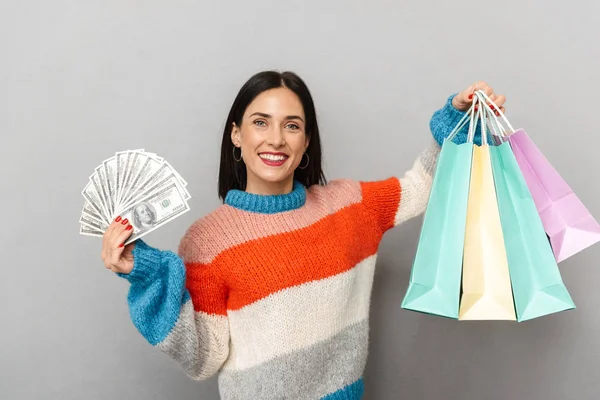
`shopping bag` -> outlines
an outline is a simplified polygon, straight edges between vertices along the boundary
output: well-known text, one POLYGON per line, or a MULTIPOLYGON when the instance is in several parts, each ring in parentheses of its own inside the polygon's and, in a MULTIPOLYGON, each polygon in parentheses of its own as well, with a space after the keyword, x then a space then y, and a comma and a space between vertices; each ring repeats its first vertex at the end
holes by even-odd
POLYGON ((471 109, 456 126, 453 131, 444 141, 438 158, 428 202, 425 212, 416 254, 411 271, 408 288, 400 307, 404 309, 456 319, 458 318, 465 228, 474 132, 471 122, 467 143, 457 144, 452 142, 453 137, 470 121, 474 119, 474 110, 472 106, 471 109))
MULTIPOLYGON (((560 262, 600 241, 600 226, 578 197, 542 153, 523 129, 515 130, 502 112, 499 110, 500 121, 491 113, 492 118, 503 137, 501 141, 508 141, 532 197, 553 251, 556 261, 560 262), (508 130, 503 127, 501 120, 506 124, 508 130)), ((485 93, 481 92, 482 97, 493 103, 485 93)))
POLYGON ((508 139, 518 164, 530 191, 550 242, 557 262, 560 262, 600 241, 600 226, 582 202, 533 142, 522 128, 509 135, 508 139))
POLYGON ((493 172, 510 274, 517 317, 518 322, 566 310, 574 309, 575 305, 562 280, 558 266, 535 205, 509 143, 504 143, 490 148, 493 172))
POLYGON ((481 118, 481 128, 482 146, 474 146, 471 170, 464 243, 462 282, 462 293, 459 312, 459 320, 516 320, 508 263, 505 248, 490 159, 490 147, 487 143, 487 135, 485 127, 485 114, 481 106, 478 113, 481 118))
POLYGON ((506 140, 508 135, 490 108, 484 103, 484 107, 498 145, 490 147, 490 154, 498 204, 510 274, 516 312, 518 321, 523 321, 557 312, 576 308, 562 280, 558 266, 533 199, 510 145, 506 140))

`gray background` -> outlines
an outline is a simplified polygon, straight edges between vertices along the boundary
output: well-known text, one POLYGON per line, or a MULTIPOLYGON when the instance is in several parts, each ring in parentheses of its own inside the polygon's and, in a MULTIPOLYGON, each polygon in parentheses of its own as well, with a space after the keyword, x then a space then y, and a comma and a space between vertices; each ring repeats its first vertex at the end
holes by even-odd
MULTIPOLYGON (((218 206, 216 186, 220 136, 226 115, 238 89, 251 74, 263 69, 292 69, 304 77, 312 91, 320 114, 327 178, 379 179, 404 172, 428 141, 428 119, 449 95, 482 78, 508 97, 507 114, 515 127, 524 127, 594 215, 600 218, 597 108, 600 62, 598 47, 600 1, 522 1, 273 1, 22 1, 0 2, 0 111, 2 206, 0 298, 0 399, 217 399, 216 379, 198 383, 186 377, 177 365, 145 342, 129 320, 126 299, 128 284, 102 267, 99 239, 79 236, 77 223, 82 203, 80 192, 93 168, 116 151, 142 147, 166 157, 189 182, 192 212, 145 237, 152 246, 175 250, 183 232, 193 221, 218 206)), ((597 399, 600 395, 598 291, 600 246, 594 246, 561 264, 563 278, 579 308, 520 324, 497 322, 462 323, 400 310, 422 220, 416 219, 387 234, 382 244, 373 293, 370 354, 366 376, 366 399, 597 399)))

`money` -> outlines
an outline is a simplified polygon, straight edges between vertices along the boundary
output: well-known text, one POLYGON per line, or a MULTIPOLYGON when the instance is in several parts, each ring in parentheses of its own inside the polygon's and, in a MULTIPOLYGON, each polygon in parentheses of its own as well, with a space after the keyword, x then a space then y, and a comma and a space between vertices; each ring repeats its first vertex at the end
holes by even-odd
POLYGON ((186 189, 187 183, 175 169, 163 158, 154 153, 146 152, 144 148, 117 152, 113 157, 105 160, 97 166, 81 193, 84 199, 80 220, 80 235, 101 237, 112 222, 118 216, 128 219, 133 228, 133 233, 124 244, 128 244, 136 240, 189 211, 188 200, 192 197, 186 189))

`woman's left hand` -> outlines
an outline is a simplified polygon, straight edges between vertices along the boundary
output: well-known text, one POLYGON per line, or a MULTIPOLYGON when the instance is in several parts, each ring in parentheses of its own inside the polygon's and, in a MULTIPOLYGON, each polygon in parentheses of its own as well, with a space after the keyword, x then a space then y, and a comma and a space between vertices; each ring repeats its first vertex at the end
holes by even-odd
MULTIPOLYGON (((473 101, 475 91, 482 91, 498 106, 503 113, 505 112, 505 107, 503 106, 506 101, 506 97, 503 95, 497 95, 491 87, 485 81, 481 81, 467 87, 465 90, 455 96, 452 100, 453 107, 461 111, 465 111, 469 109, 473 101)), ((491 108, 499 115, 498 111, 491 105, 491 108)))

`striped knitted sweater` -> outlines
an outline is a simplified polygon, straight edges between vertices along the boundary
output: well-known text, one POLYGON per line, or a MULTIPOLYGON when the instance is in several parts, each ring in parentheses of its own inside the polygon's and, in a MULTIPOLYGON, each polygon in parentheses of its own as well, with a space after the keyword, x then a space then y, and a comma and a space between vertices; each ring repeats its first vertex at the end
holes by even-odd
MULTIPOLYGON (((262 196, 235 190, 229 192, 223 205, 191 226, 181 241, 178 254, 153 248, 139 239, 134 249, 134 268, 129 275, 118 274, 131 283, 128 299, 132 321, 146 340, 180 363, 186 373, 194 379, 206 379, 219 372, 219 390, 222 399, 319 399, 352 400, 361 398, 364 390, 362 377, 367 358, 369 331, 369 307, 378 247, 384 233, 393 227, 422 213, 426 207, 436 160, 443 140, 464 114, 451 107, 451 96, 446 106, 432 115, 430 126, 434 139, 403 177, 367 182, 339 180, 306 188, 296 181, 291 194, 262 196)), ((461 132, 456 141, 464 141, 467 132, 461 132)))

